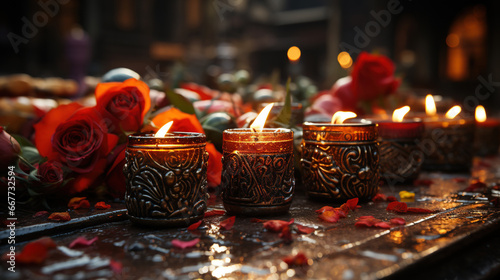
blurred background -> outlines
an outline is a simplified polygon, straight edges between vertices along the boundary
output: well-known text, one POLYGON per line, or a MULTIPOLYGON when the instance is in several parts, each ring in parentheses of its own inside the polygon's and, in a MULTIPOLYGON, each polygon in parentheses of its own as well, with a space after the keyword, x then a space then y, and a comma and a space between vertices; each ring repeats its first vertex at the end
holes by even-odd
POLYGON ((403 88, 449 96, 460 102, 475 91, 484 80, 490 81, 488 89, 493 93, 484 104, 490 110, 497 110, 500 76, 500 17, 496 16, 500 11, 500 2, 491 0, 475 1, 392 1, 252 0, 141 0, 88 1, 71 0, 7 1, 0 12, 0 76, 22 73, 38 78, 56 77, 77 82, 67 85, 65 90, 83 92, 74 88, 89 82, 88 78, 101 76, 111 69, 119 67, 131 68, 146 79, 157 78, 167 81, 182 72, 182 79, 213 87, 217 76, 243 69, 248 71, 254 80, 277 75, 282 83, 290 76, 306 76, 314 82, 318 90, 330 88, 336 80, 349 74, 350 67, 361 51, 383 54, 392 59, 396 66, 396 76, 403 78, 403 88), (287 50, 296 45, 301 51, 300 60, 292 61, 287 57, 287 50))

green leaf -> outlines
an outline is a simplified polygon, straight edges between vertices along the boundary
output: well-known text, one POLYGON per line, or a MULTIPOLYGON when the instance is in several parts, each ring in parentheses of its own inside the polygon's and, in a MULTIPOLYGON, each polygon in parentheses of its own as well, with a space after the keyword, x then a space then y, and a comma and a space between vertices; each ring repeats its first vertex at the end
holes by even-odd
POLYGON ((282 109, 275 120, 277 122, 282 123, 288 125, 288 127, 291 127, 291 116, 292 112, 291 107, 291 103, 292 96, 291 98, 290 84, 291 80, 289 77, 286 84, 286 95, 284 105, 282 109))
POLYGON ((20 135, 14 134, 10 135, 19 143, 21 147, 35 147, 33 143, 26 138, 20 135))
POLYGON ((167 89, 166 92, 167 97, 172 105, 179 109, 180 110, 185 113, 192 114, 196 114, 196 112, 192 104, 182 96, 178 94, 171 90, 167 89))
POLYGON ((42 158, 39 153, 37 149, 34 147, 27 146, 21 148, 21 152, 23 159, 24 159, 31 164, 33 164, 40 161, 42 158))

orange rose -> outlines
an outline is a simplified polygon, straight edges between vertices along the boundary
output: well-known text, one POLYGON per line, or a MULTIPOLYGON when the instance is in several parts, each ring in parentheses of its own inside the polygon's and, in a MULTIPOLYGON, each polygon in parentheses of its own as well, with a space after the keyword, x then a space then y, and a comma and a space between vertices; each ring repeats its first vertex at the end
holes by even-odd
MULTIPOLYGON (((200 123, 195 115, 188 114, 183 112, 176 108, 172 107, 166 111, 159 114, 155 116, 152 120, 152 122, 157 129, 158 129, 168 122, 173 121, 173 124, 169 131, 172 132, 192 132, 205 133, 200 123)), ((147 128, 144 130, 148 130, 147 128)))
POLYGON ((122 82, 115 82, 101 83, 96 87, 95 94, 97 103, 96 107, 105 119, 110 131, 116 133, 123 131, 137 131, 142 125, 144 117, 150 108, 151 104, 149 93, 149 87, 143 82, 132 78, 122 82))

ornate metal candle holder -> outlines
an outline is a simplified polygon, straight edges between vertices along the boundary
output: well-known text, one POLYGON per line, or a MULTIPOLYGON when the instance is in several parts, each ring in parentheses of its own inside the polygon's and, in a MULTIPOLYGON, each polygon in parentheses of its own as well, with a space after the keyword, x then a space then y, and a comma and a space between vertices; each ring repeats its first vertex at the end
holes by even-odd
POLYGON ((371 123, 327 124, 305 122, 303 126, 303 135, 301 164, 303 168, 303 177, 304 183, 307 187, 307 194, 312 198, 340 200, 346 200, 352 198, 369 199, 377 193, 379 189, 379 154, 377 144, 377 132, 376 125, 371 123))
POLYGON ((421 141, 424 125, 420 119, 414 119, 412 120, 405 120, 401 122, 381 121, 377 122, 378 124, 380 161, 380 175, 389 185, 400 184, 411 182, 417 178, 421 169, 423 163, 424 157, 417 144, 421 141))
POLYGON ((207 170, 208 154, 205 149, 206 141, 205 135, 198 133, 169 133, 163 137, 155 137, 151 134, 135 134, 129 136, 126 152, 126 162, 124 169, 127 182, 125 200, 129 218, 136 224, 152 226, 185 226, 202 219, 207 206, 207 170))
POLYGON ((435 170, 449 172, 460 172, 469 171, 472 165, 473 153, 473 145, 475 129, 475 124, 473 120, 460 119, 446 120, 430 120, 428 119, 424 121, 424 129, 422 151, 426 157, 422 168, 429 170, 435 170))
POLYGON ((249 128, 241 128, 239 129, 228 129, 223 132, 223 167, 221 184, 222 188, 222 197, 224 206, 227 211, 234 214, 251 215, 265 215, 280 214, 288 212, 293 196, 295 186, 293 152, 293 131, 286 129, 264 128, 262 132, 255 132, 249 128))
POLYGON ((488 119, 487 121, 480 123, 476 123, 476 127, 474 141, 474 150, 476 155, 481 156, 487 156, 494 155, 498 154, 500 142, 500 121, 491 119, 492 120, 488 119))

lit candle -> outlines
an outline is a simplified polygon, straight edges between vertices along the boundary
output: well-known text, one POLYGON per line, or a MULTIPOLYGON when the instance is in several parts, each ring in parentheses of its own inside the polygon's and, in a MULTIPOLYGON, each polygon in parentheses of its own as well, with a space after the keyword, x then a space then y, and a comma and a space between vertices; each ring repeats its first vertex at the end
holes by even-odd
POLYGON ((499 119, 487 117, 486 112, 482 105, 477 106, 475 111, 476 127, 474 146, 475 153, 480 156, 496 155, 498 153, 500 142, 500 121, 499 119))
POLYGON ((424 126, 421 119, 404 119, 405 115, 410 111, 410 106, 405 106, 394 111, 392 117, 392 121, 372 119, 370 119, 378 124, 380 160, 380 175, 389 185, 405 183, 411 182, 418 177, 423 161, 423 156, 417 145, 422 136, 424 126))
POLYGON ((308 197, 320 199, 346 200, 351 198, 370 199, 379 191, 379 156, 377 144, 377 129, 376 124, 370 122, 342 123, 346 119, 357 116, 351 112, 337 112, 332 118, 332 123, 313 123, 307 122, 303 124, 303 141, 301 147, 301 165, 303 169, 304 184, 307 188, 308 197))
POLYGON ((287 213, 293 198, 295 186, 293 152, 293 133, 290 129, 274 128, 264 128, 265 121, 272 107, 271 103, 263 109, 250 128, 227 129, 223 133, 223 166, 221 183, 223 204, 228 213, 247 215, 267 215, 287 213))
POLYGON ((454 106, 448 110, 444 116, 436 113, 435 106, 433 99, 429 98, 432 102, 428 102, 426 97, 426 110, 427 116, 424 120, 424 131, 422 143, 419 146, 425 158, 422 168, 430 170, 457 172, 462 171, 469 171, 472 164, 473 154, 473 142, 475 126, 473 120, 459 117, 461 110, 460 106, 454 106))
POLYGON ((204 213, 207 207, 207 170, 208 154, 205 149, 206 143, 206 136, 200 133, 180 132, 166 133, 173 122, 169 122, 155 134, 148 134, 144 133, 129 135, 126 153, 126 163, 124 169, 127 182, 125 199, 128 215, 132 222, 140 225, 155 226, 186 226, 203 218, 204 213))

